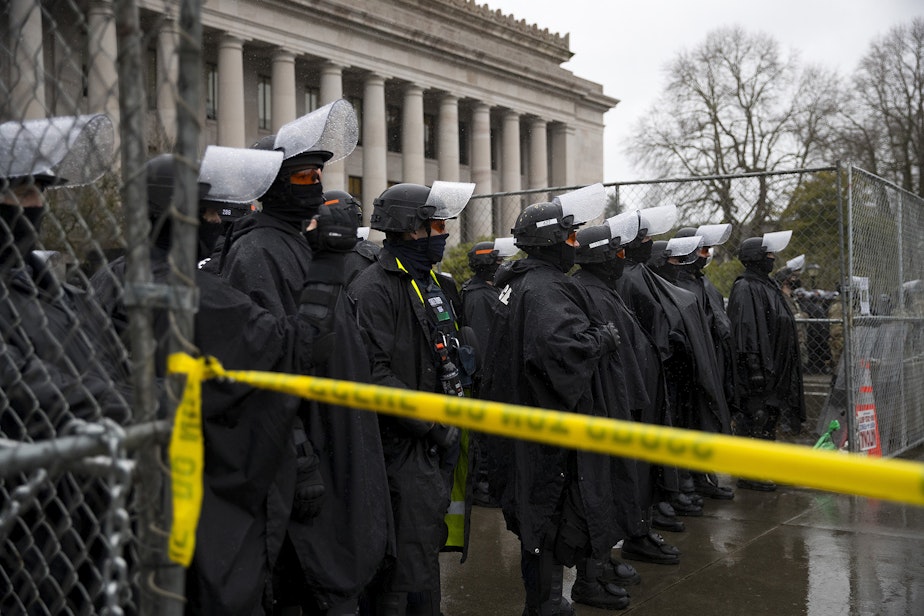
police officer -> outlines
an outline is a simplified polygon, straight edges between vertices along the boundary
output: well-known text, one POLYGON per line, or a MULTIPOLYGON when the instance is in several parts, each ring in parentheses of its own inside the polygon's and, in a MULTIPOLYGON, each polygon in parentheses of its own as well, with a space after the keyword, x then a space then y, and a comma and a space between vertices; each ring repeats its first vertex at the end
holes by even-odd
MULTIPOLYGON (((369 228, 358 226, 357 231, 358 240, 355 246, 346 256, 345 260, 346 276, 345 283, 347 287, 359 273, 377 260, 381 248, 380 244, 368 240, 369 228)), ((355 197, 345 191, 339 190, 331 190, 324 193, 325 204, 331 206, 338 204, 355 214, 359 226, 362 221, 362 205, 355 197)))
MULTIPOLYGON (((461 294, 466 323, 474 330, 479 349, 483 349, 489 338, 494 309, 499 300, 499 290, 494 284, 494 278, 497 271, 506 258, 514 255, 518 251, 511 236, 494 240, 475 243, 467 254, 469 266, 474 275, 463 283, 461 294)), ((482 433, 472 432, 470 436, 472 457, 471 465, 473 477, 472 486, 474 504, 487 507, 496 507, 500 505, 490 496, 489 479, 485 462, 484 439, 482 433)), ((479 394, 480 376, 476 373, 473 394, 476 398, 479 394)))
MULTIPOLYGON (((107 170, 115 136, 110 119, 99 114, 0 123, 0 392, 0 437, 29 443, 62 435, 86 422, 98 423, 108 420, 123 424, 131 420, 129 366, 117 336, 91 295, 58 279, 36 252, 48 190, 94 182, 107 170)), ((64 606, 76 613, 99 613, 105 609, 104 558, 95 538, 111 497, 111 488, 91 476, 62 472, 41 486, 36 505, 23 508, 4 536, 4 548, 0 553, 0 576, 7 582, 0 600, 1 613, 33 613, 64 606)))
MULTIPOLYGON (((607 376, 601 369, 605 357, 615 352, 620 344, 617 327, 605 321, 582 286, 566 274, 575 263, 575 234, 578 227, 602 213, 606 195, 600 183, 524 208, 512 230, 516 245, 528 255, 500 271, 495 283, 501 290, 501 303, 486 347, 483 395, 490 400, 557 410, 607 416, 606 402, 599 393, 607 376)), ((526 595, 525 615, 570 614, 573 607, 562 597, 562 568, 607 559, 618 535, 607 457, 524 441, 490 437, 491 487, 500 500, 508 527, 518 535, 521 545, 521 569, 526 595)), ((599 585, 596 571, 589 572, 585 598, 615 609, 629 604, 624 589, 613 584, 599 585)))
MULTIPOLYGON (((704 273, 704 268, 710 261, 715 246, 722 245, 729 239, 732 229, 730 223, 702 225, 697 228, 688 227, 682 228, 676 233, 675 238, 698 236, 704 239, 697 250, 695 260, 679 267, 676 278, 676 285, 694 294, 704 310, 714 345, 718 371, 729 412, 733 413, 738 407, 736 388, 737 377, 731 323, 725 310, 724 299, 718 290, 704 273)), ((730 487, 720 485, 716 474, 694 471, 692 475, 697 494, 720 500, 728 500, 734 498, 734 492, 730 487)))
MULTIPOLYGON (((735 418, 734 428, 736 435, 775 440, 778 421, 782 413, 790 413, 801 421, 805 420, 802 373, 795 318, 783 297, 778 284, 770 278, 777 254, 788 245, 793 231, 779 231, 745 239, 739 247, 738 257, 746 269, 735 281, 729 297, 728 314, 732 322, 738 371, 740 376, 739 391, 741 406, 735 418)), ((738 479, 738 487, 772 492, 776 487, 772 481, 738 479)))
MULTIPOLYGON (((447 279, 436 275, 431 266, 442 260, 446 242, 445 220, 458 216, 472 195, 474 184, 437 181, 431 187, 403 182, 387 189, 375 201, 370 226, 386 234, 378 260, 354 278, 349 290, 357 305, 358 320, 370 339, 373 383, 413 390, 461 395, 465 365, 460 329, 461 306, 450 301, 451 290, 445 287, 447 279)), ((384 573, 374 597, 378 616, 391 616, 415 613, 438 616, 440 612, 439 553, 449 533, 445 519, 450 500, 449 488, 452 470, 458 457, 460 432, 457 427, 382 415, 380 425, 394 516, 398 552, 394 566, 384 573)))

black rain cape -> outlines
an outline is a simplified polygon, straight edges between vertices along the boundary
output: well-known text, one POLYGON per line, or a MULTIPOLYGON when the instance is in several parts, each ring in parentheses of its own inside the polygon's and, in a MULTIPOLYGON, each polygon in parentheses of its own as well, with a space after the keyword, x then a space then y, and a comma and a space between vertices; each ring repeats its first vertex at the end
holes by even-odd
POLYGON ((748 392, 743 370, 739 386, 739 396, 741 400, 758 395, 768 404, 790 412, 804 422, 806 417, 803 389, 802 371, 795 318, 786 302, 778 285, 766 275, 746 270, 735 280, 729 296, 728 315, 732 323, 737 360, 740 369, 746 355, 757 355, 767 382, 765 392, 748 392))
MULTIPOLYGON (((616 395, 609 376, 601 367, 604 348, 597 328, 604 320, 581 284, 561 272, 557 266, 529 257, 499 271, 496 283, 506 301, 497 304, 491 336, 485 351, 483 397, 490 400, 603 417, 608 417, 606 395, 616 395)), ((604 557, 625 531, 617 527, 619 501, 612 488, 611 465, 607 456, 519 440, 490 436, 488 450, 492 493, 501 503, 508 529, 519 536, 523 549, 532 554, 544 544, 544 538, 553 537, 561 514, 561 502, 569 487, 577 484, 582 499, 594 557, 604 557)))
POLYGON ((683 373, 669 376, 678 390, 678 399, 683 410, 682 427, 710 432, 730 433, 730 415, 720 380, 714 348, 705 316, 694 295, 670 283, 652 272, 647 266, 627 260, 622 277, 617 282, 617 291, 655 342, 666 365, 669 361, 683 373))

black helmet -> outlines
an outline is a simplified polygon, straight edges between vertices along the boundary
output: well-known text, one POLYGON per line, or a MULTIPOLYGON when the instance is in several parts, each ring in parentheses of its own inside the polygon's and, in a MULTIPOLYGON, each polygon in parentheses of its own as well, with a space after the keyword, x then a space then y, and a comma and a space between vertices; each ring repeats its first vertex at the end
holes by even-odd
POLYGON ((739 247, 738 254, 739 260, 743 263, 761 261, 765 256, 767 252, 763 245, 763 237, 751 237, 744 240, 739 247))
POLYGON ((652 243, 651 254, 646 264, 651 268, 656 270, 662 268, 666 265, 669 254, 667 250, 668 241, 664 240, 657 240, 652 243))
POLYGON ((674 237, 678 238, 695 236, 697 233, 697 229, 692 227, 683 227, 676 232, 674 237))
POLYGON ((340 190, 330 190, 324 192, 325 205, 329 206, 338 205, 346 207, 356 215, 359 224, 362 220, 362 207, 360 202, 348 192, 340 190))
POLYGON ((146 162, 148 206, 148 213, 150 218, 155 219, 159 217, 169 208, 173 195, 175 183, 175 171, 176 161, 173 154, 159 154, 146 162))
POLYGON ((611 238, 611 225, 605 224, 579 230, 576 237, 578 244, 575 257, 575 261, 580 264, 601 263, 614 259, 622 248, 619 237, 611 238))
POLYGON ((498 252, 493 241, 486 241, 474 244, 467 254, 470 268, 474 269, 480 267, 493 265, 498 258, 498 252))
POLYGON ((565 242, 575 228, 573 215, 564 215, 561 206, 554 202, 541 202, 530 205, 523 210, 517 218, 512 232, 517 246, 549 246, 565 242))
POLYGON ((408 183, 399 183, 385 190, 374 202, 374 207, 371 217, 371 228, 385 232, 413 232, 433 217, 436 212, 436 206, 427 204, 430 188, 423 185, 408 183))

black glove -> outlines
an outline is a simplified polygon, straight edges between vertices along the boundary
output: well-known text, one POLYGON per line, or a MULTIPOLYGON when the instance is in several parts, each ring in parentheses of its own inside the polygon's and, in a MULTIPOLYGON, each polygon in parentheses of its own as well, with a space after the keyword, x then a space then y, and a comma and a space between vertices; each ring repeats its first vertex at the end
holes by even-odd
MULTIPOLYGON (((296 459, 296 485, 291 517, 297 521, 306 522, 316 517, 320 512, 325 493, 324 481, 321 473, 319 459, 315 452, 311 450, 300 453, 296 459)), ((306 448, 310 448, 310 444, 306 443, 306 448)))
POLYGON ((435 423, 427 434, 427 438, 432 444, 441 449, 448 449, 456 445, 459 441, 461 435, 461 431, 457 426, 435 423))
POLYGON ((755 354, 749 354, 746 361, 748 385, 749 392, 763 392, 766 387, 766 381, 760 361, 759 356, 755 354))
POLYGON ((604 353, 608 353, 616 351, 620 347, 621 338, 617 328, 611 321, 600 327, 601 339, 604 353))
POLYGON ((317 223, 316 228, 305 231, 305 236, 313 252, 349 252, 357 244, 357 220, 354 212, 347 205, 335 204, 321 206, 317 215, 313 218, 317 223))

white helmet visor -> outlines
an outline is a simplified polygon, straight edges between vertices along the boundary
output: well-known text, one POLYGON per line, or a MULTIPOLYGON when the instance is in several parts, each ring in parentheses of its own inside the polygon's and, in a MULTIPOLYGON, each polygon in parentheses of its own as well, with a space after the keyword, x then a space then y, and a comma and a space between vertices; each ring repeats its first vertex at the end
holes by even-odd
POLYGON ((703 237, 703 246, 714 246, 724 244, 731 237, 732 227, 730 223, 718 224, 702 225, 696 230, 696 235, 703 237))
POLYGON ((794 272, 799 272, 803 269, 805 262, 805 254, 801 254, 796 257, 787 261, 786 266, 787 267, 794 272))
POLYGON ((435 181, 430 190, 425 205, 436 207, 431 219, 445 220, 455 218, 461 213, 468 203, 474 191, 476 185, 471 183, 435 181))
POLYGON ((494 250, 496 250, 499 258, 506 258, 512 256, 517 253, 519 249, 515 244, 515 241, 513 237, 504 237, 502 238, 496 238, 494 242, 494 250))
POLYGON ((16 122, 7 122, 0 125, 0 177, 12 179, 34 176, 49 176, 57 179, 55 186, 88 184, 99 178, 112 164, 112 152, 114 141, 114 131, 111 120, 103 114, 67 116, 16 122))
POLYGON ((792 233, 791 229, 786 231, 772 232, 766 233, 763 235, 762 246, 768 252, 777 253, 785 249, 791 239, 792 233))
POLYGON ((237 204, 248 204, 262 197, 272 184, 279 170, 283 160, 283 153, 279 151, 271 151, 246 148, 233 148, 212 145, 207 148, 200 165, 199 181, 209 185, 208 191, 202 199, 237 204))
POLYGON ((619 238, 619 245, 623 246, 633 241, 637 237, 639 230, 639 217, 635 211, 623 213, 610 218, 605 221, 609 227, 611 238, 619 238))
POLYGON ((553 203, 558 203, 562 209, 562 217, 573 216, 573 225, 583 224, 600 216, 605 209, 607 196, 602 183, 597 183, 558 196, 553 199, 553 203))
POLYGON ((665 233, 672 229, 677 219, 677 208, 674 204, 638 210, 642 219, 640 227, 647 229, 646 236, 653 236, 665 233))
POLYGON ((670 239, 665 250, 670 257, 679 259, 681 265, 686 265, 695 262, 698 256, 697 251, 702 244, 703 240, 702 236, 687 236, 689 237, 674 238, 670 239))
POLYGON ((288 123, 279 129, 274 144, 275 149, 283 149, 285 160, 307 152, 325 151, 333 153, 328 163, 343 159, 353 151, 358 141, 358 122, 353 106, 344 99, 339 99, 288 123))

